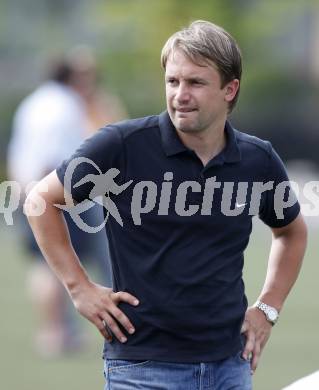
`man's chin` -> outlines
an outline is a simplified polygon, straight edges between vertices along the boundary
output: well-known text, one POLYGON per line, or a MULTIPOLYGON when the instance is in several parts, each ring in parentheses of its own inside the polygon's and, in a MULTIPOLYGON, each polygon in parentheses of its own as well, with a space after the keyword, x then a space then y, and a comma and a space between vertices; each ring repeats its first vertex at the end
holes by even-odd
POLYGON ((184 133, 196 133, 200 131, 199 129, 186 127, 179 127, 178 130, 184 133))
POLYGON ((181 130, 179 131, 188 132, 193 130, 191 130, 193 126, 193 125, 190 121, 185 118, 180 118, 176 117, 172 119, 174 120, 172 121, 176 129, 181 130))
POLYGON ((194 124, 189 123, 185 123, 185 121, 177 120, 174 123, 176 129, 184 133, 196 133, 200 131, 200 129, 194 124))

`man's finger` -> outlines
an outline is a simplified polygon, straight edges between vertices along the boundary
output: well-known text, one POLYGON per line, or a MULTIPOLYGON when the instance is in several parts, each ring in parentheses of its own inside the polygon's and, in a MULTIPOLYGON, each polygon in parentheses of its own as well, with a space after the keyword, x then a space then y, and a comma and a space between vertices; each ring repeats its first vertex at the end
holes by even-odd
POLYGON ((256 341, 255 344, 252 356, 251 365, 251 369, 253 374, 254 373, 258 365, 259 359, 260 358, 261 350, 260 345, 258 341, 256 341))
POLYGON ((246 333, 246 342, 244 350, 242 356, 245 360, 248 360, 250 355, 253 351, 255 346, 255 334, 252 330, 248 330, 246 333))
POLYGON ((115 305, 109 309, 110 314, 126 329, 128 333, 133 334, 135 331, 135 329, 133 325, 127 316, 115 305))
POLYGON ((119 327, 117 321, 110 315, 106 312, 102 314, 104 322, 105 322, 106 326, 106 327, 121 343, 125 343, 127 340, 127 338, 123 333, 119 327))
POLYGON ((132 305, 137 306, 139 303, 138 299, 132 295, 126 292, 121 291, 119 292, 118 292, 111 294, 111 297, 114 303, 118 304, 119 303, 122 301, 126 302, 132 305))
POLYGON ((261 351, 262 351, 266 344, 269 338, 270 334, 269 332, 268 334, 266 334, 263 338, 260 343, 261 351))
POLYGON ((98 319, 94 322, 99 331, 105 339, 108 342, 112 342, 113 338, 111 333, 104 320, 98 319))

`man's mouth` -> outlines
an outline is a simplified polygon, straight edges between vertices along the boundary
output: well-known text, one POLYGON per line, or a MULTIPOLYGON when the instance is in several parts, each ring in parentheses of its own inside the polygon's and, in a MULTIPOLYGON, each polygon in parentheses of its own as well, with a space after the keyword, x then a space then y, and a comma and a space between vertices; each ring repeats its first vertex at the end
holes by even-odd
POLYGON ((196 111, 196 109, 192 108, 175 108, 175 110, 176 112, 185 113, 196 111))

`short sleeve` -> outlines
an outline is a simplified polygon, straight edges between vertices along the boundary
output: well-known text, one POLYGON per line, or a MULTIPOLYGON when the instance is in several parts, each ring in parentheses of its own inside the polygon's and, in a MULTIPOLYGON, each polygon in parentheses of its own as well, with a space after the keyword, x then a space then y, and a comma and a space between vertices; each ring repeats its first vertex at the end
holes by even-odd
POLYGON ((268 169, 266 175, 266 181, 273 183, 272 189, 264 192, 261 198, 261 203, 259 213, 259 218, 266 224, 271 227, 282 227, 287 225, 297 217, 300 211, 300 206, 296 196, 291 186, 286 169, 281 159, 269 143, 269 156, 268 169))
MULTIPOLYGON (((119 172, 117 180, 119 183, 125 174, 124 169, 124 154, 122 138, 119 129, 111 125, 99 130, 95 135, 86 140, 75 152, 71 157, 63 161, 61 165, 56 168, 57 175, 64 187, 71 195, 76 202, 81 202, 86 199, 90 199, 90 194, 92 189, 96 183, 96 178, 101 176, 111 169, 115 169, 119 172)), ((97 195, 103 195, 102 193, 97 195)))

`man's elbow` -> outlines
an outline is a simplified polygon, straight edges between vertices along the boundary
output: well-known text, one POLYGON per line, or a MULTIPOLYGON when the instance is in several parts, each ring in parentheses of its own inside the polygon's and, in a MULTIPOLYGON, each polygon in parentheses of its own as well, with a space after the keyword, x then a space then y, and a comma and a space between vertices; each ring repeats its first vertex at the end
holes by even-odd
POLYGON ((295 245, 297 243, 302 246, 306 247, 307 241, 307 234, 308 236, 307 227, 304 218, 300 212, 296 219, 289 224, 283 227, 279 228, 273 228, 272 231, 274 239, 282 239, 286 241, 295 245))
POLYGON ((34 186, 30 191, 27 196, 23 206, 24 213, 28 220, 30 224, 34 217, 38 217, 42 216, 45 212, 47 208, 48 203, 44 195, 48 192, 48 187, 45 181, 41 181, 34 186))
POLYGON ((305 222, 304 218, 301 213, 300 213, 294 222, 292 234, 293 234, 295 238, 305 243, 305 246, 307 242, 308 232, 307 226, 305 222))

